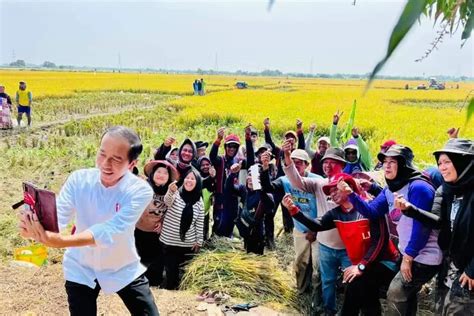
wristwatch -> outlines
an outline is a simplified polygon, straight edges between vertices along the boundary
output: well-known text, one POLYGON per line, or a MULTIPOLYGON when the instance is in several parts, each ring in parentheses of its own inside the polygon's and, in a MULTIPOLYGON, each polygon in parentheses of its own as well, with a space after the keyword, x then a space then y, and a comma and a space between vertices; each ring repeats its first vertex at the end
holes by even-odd
POLYGON ((363 264, 361 263, 357 266, 359 270, 359 271, 364 272, 366 268, 367 267, 363 264))

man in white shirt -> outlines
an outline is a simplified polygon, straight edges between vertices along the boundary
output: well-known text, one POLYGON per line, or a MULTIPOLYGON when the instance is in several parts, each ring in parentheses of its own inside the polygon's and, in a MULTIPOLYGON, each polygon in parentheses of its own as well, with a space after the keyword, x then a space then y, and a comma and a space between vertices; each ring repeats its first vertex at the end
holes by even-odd
POLYGON ((64 235, 44 230, 36 215, 28 212, 22 215, 20 226, 21 235, 26 238, 32 238, 46 246, 58 248, 67 248, 63 262, 63 268, 66 281, 65 285, 71 315, 96 315, 97 309, 96 300, 101 288, 107 294, 117 292, 132 315, 159 315, 148 281, 144 275, 146 269, 141 263, 135 247, 134 232, 136 222, 152 199, 153 191, 147 183, 130 172, 136 164, 142 149, 140 138, 133 130, 122 126, 116 126, 107 130, 102 138, 96 161, 96 168, 77 170, 71 174, 62 188, 57 200, 58 222, 60 229, 65 229, 74 218, 76 230, 73 235, 64 235))

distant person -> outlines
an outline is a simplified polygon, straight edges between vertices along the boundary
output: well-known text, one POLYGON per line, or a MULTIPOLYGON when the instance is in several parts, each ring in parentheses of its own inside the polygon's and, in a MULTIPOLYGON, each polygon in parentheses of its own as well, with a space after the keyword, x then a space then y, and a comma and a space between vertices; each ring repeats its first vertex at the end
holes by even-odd
POLYGON ((5 93, 5 86, 1 84, 0 85, 0 129, 11 129, 13 126, 11 116, 12 108, 12 104, 11 99, 9 95, 5 93))
POLYGON ((20 83, 19 81, 19 89, 16 94, 16 100, 18 108, 18 113, 17 122, 19 127, 21 126, 21 122, 23 114, 24 113, 26 114, 28 122, 28 127, 32 126, 31 125, 31 111, 32 99, 32 95, 31 91, 27 90, 27 86, 25 82, 21 81, 20 83))
POLYGON ((199 93, 198 82, 197 78, 193 83, 193 87, 194 95, 198 95, 199 93))
POLYGON ((202 92, 202 81, 197 80, 196 87, 197 85, 197 91, 198 95, 203 95, 202 92))
POLYGON ((200 80, 200 88, 199 93, 201 96, 205 95, 205 88, 206 84, 203 79, 202 77, 200 80))

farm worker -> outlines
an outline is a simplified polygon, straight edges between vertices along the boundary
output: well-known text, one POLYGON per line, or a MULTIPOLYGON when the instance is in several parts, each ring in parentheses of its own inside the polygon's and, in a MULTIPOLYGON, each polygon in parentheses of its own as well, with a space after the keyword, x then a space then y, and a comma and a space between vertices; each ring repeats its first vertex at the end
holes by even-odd
POLYGON ((411 203, 421 209, 430 210, 433 203, 435 191, 429 179, 413 167, 412 163, 414 155, 410 148, 402 145, 393 145, 384 153, 379 153, 377 157, 383 163, 385 179, 388 184, 375 199, 369 202, 363 200, 356 194, 349 194, 350 201, 360 213, 372 220, 382 217, 388 219, 392 237, 403 257, 399 272, 391 282, 387 295, 388 305, 386 315, 416 315, 417 305, 417 294, 424 284, 433 278, 439 270, 443 255, 438 243, 438 232, 419 221, 408 217, 402 214, 399 208, 395 206, 396 197, 402 195, 411 203))
MULTIPOLYGON (((240 175, 240 164, 236 163, 231 168, 231 173, 226 181, 226 191, 231 192, 234 198, 240 198, 241 207, 239 209, 238 219, 236 224, 241 236, 244 238, 244 245, 246 250, 253 253, 260 254, 264 253, 265 240, 267 231, 265 226, 269 219, 273 222, 274 212, 273 195, 262 192, 261 188, 257 189, 254 185, 251 170, 246 174, 243 183, 237 180, 240 175)), ((257 173, 257 178, 260 178, 261 170, 261 165, 257 164, 252 141, 252 132, 256 129, 249 124, 245 129, 245 136, 246 152, 249 153, 246 160, 247 166, 258 166, 253 171, 257 173)))
POLYGON ((324 136, 318 138, 317 143, 317 151, 313 151, 311 148, 316 127, 315 123, 310 125, 310 132, 307 139, 305 141, 304 136, 303 129, 301 128, 298 134, 298 140, 299 148, 301 148, 300 144, 304 144, 303 148, 308 154, 311 160, 311 173, 317 174, 323 177, 325 176, 322 168, 322 164, 321 160, 324 155, 326 151, 330 146, 330 141, 328 137, 324 136))
POLYGON ((195 144, 196 149, 197 153, 195 158, 193 159, 192 164, 197 170, 199 170, 198 159, 201 157, 206 156, 206 150, 209 145, 209 143, 208 142, 200 141, 196 141, 195 144))
POLYGON ((434 152, 435 157, 444 180, 443 184, 436 192, 431 213, 408 202, 401 195, 396 201, 396 205, 405 215, 420 221, 434 229, 440 229, 438 241, 441 248, 447 255, 440 274, 437 292, 438 300, 436 306, 436 313, 440 315, 467 315, 474 310, 474 246, 474 216, 473 212, 474 206, 474 145, 472 140, 464 139, 450 139, 443 148, 434 152))
POLYGON ((135 247, 134 231, 136 223, 153 198, 153 191, 149 184, 129 171, 136 164, 143 147, 137 134, 131 129, 121 126, 110 127, 103 135, 97 155, 95 168, 77 170, 70 175, 63 186, 57 199, 58 224, 62 230, 66 229, 71 221, 75 222, 76 232, 72 235, 50 232, 44 230, 36 215, 29 212, 22 214, 20 229, 21 235, 26 238, 32 238, 48 247, 67 248, 63 261, 63 266, 66 282, 65 286, 71 315, 97 315, 97 298, 101 288, 106 294, 117 293, 132 315, 159 315, 148 281, 144 274, 146 269, 141 263, 135 247))
POLYGON ((199 91, 198 86, 198 80, 196 79, 193 83, 193 87, 194 95, 198 95, 199 91))
MULTIPOLYGON (((190 138, 186 138, 177 150, 177 154, 178 158, 174 165, 178 171, 180 175, 177 184, 180 188, 184 180, 183 174, 187 174, 190 168, 195 169, 192 164, 192 162, 195 158, 197 156, 197 152, 195 144, 190 138)), ((174 144, 175 140, 172 136, 166 138, 163 144, 156 151, 154 156, 155 160, 164 160, 171 149, 171 146, 174 144)))
MULTIPOLYGON (((283 153, 279 147, 275 145, 272 139, 270 129, 270 118, 265 118, 263 122, 264 128, 265 142, 272 147, 272 152, 276 159, 277 172, 276 177, 279 177, 284 175, 282 164, 283 158, 283 153)), ((293 229, 293 220, 284 206, 281 206, 283 222, 283 225, 285 233, 291 233, 293 229)), ((291 151, 296 149, 295 145, 298 138, 298 134, 294 131, 290 130, 284 133, 284 141, 289 140, 291 145, 291 151)), ((280 204, 283 197, 284 196, 274 195, 276 208, 280 204)), ((299 120, 297 120, 297 130, 301 131, 300 125, 303 123, 299 120)), ((304 149, 304 144, 298 143, 298 148, 304 149)), ((274 242, 268 246, 274 247, 274 242)))
POLYGON ((178 162, 178 149, 177 147, 173 147, 166 155, 165 157, 167 161, 168 161, 174 165, 178 162))
POLYGON ((167 209, 164 198, 170 184, 174 181, 178 181, 179 175, 175 167, 167 161, 163 160, 151 160, 144 166, 144 174, 147 181, 154 191, 153 199, 141 216, 136 225, 135 232, 135 242, 137 250, 142 262, 147 268, 145 275, 148 279, 151 286, 160 286, 163 280, 164 260, 162 255, 162 251, 159 239, 162 229, 163 222, 167 209))
POLYGON ((19 127, 21 126, 21 122, 23 114, 24 113, 26 113, 29 128, 31 125, 31 111, 32 99, 32 95, 31 91, 27 90, 27 86, 25 82, 20 80, 19 85, 19 89, 16 93, 17 110, 18 110, 17 122, 19 127))
MULTIPOLYGON (((316 199, 318 218, 325 215, 330 210, 337 206, 332 200, 328 199, 323 190, 323 186, 332 181, 335 175, 341 173, 345 165, 344 153, 342 149, 333 147, 327 149, 322 159, 323 169, 327 178, 321 178, 301 177, 290 155, 291 145, 286 141, 283 147, 285 163, 284 171, 292 187, 299 190, 313 194, 316 199)), ((334 314, 337 312, 336 305, 336 284, 339 267, 345 268, 350 266, 351 264, 344 245, 336 228, 317 234, 317 239, 319 243, 319 259, 322 287, 322 292, 323 304, 326 314, 334 314)))
POLYGON ((212 230, 217 236, 221 236, 232 237, 232 234, 234 226, 234 220, 237 216, 238 212, 238 199, 230 192, 226 190, 225 184, 230 171, 231 166, 236 163, 240 163, 242 168, 246 169, 246 159, 238 161, 236 155, 240 146, 240 138, 234 134, 229 134, 224 138, 226 128, 222 127, 217 130, 217 137, 212 145, 210 153, 210 159, 212 164, 216 170, 216 188, 214 198, 213 214, 214 224, 212 230), (223 156, 218 156, 218 151, 222 142, 224 142, 224 148, 225 152, 223 156))
MULTIPOLYGON (((369 148, 367 144, 360 135, 357 127, 353 127, 351 130, 352 138, 346 143, 344 148, 345 154, 345 159, 347 163, 344 172, 350 174, 354 172, 369 171, 371 170, 372 166, 371 158, 369 148)), ((343 113, 338 111, 333 115, 333 122, 332 126, 330 130, 330 145, 333 147, 338 147, 339 143, 337 139, 337 125, 343 113)))
POLYGON ((164 202, 168 207, 160 237, 160 241, 162 245, 166 276, 166 282, 165 289, 174 290, 178 288, 180 280, 180 271, 189 260, 192 259, 193 254, 198 252, 202 246, 203 242, 203 223, 204 219, 202 193, 202 181, 198 171, 191 167, 185 174, 181 174, 184 180, 182 186, 178 187, 176 183, 170 184, 167 192, 164 198, 164 202))
POLYGON ((205 95, 205 90, 206 84, 203 78, 201 78, 200 81, 200 86, 199 93, 201 96, 205 95))
POLYGON ((211 164, 210 158, 206 156, 203 156, 199 158, 197 163, 199 167, 199 171, 202 178, 203 185, 202 194, 203 201, 204 205, 204 240, 207 240, 209 237, 209 230, 210 210, 213 203, 214 194, 216 186, 216 170, 211 164))
MULTIPOLYGON (((384 142, 384 143, 380 145, 380 152, 384 153, 393 145, 397 144, 395 140, 390 139, 384 142)), ((382 170, 383 166, 383 163, 379 162, 378 162, 375 167, 374 169, 375 171, 382 170)))
MULTIPOLYGON (((319 264, 319 244, 316 239, 316 235, 309 230, 304 224, 294 220, 293 238, 295 253, 295 259, 293 264, 298 292, 303 293, 310 288, 310 283, 313 288, 313 303, 315 308, 321 308, 322 304, 321 297, 321 284, 319 264), (308 270, 312 270, 312 275, 308 274, 308 270)), ((291 185, 287 176, 280 177, 272 181, 270 174, 270 168, 271 152, 268 151, 263 153, 261 158, 262 168, 261 179, 262 191, 266 193, 277 194, 281 195, 290 194, 294 197, 294 204, 298 206, 301 211, 311 219, 315 219, 318 215, 317 202, 314 194, 297 189, 291 185)), ((304 150, 296 149, 291 154, 291 158, 298 172, 301 177, 318 178, 322 178, 306 170, 309 164, 309 156, 304 150)), ((314 312, 321 312, 319 309, 314 312)))
POLYGON ((5 86, 1 84, 0 85, 0 128, 3 129, 10 129, 13 127, 12 122, 11 116, 12 108, 12 102, 10 96, 6 93, 5 92, 5 86))
POLYGON ((196 84, 197 86, 197 90, 199 95, 202 95, 202 82, 203 81, 197 80, 197 84, 196 84))
POLYGON ((352 265, 344 270, 343 282, 347 283, 341 315, 358 315, 362 311, 364 315, 382 315, 382 307, 379 300, 379 292, 381 288, 386 288, 398 271, 397 263, 399 254, 389 235, 388 226, 384 218, 380 218, 370 221, 358 212, 350 202, 345 187, 351 187, 349 194, 353 191, 364 199, 368 198, 354 179, 349 175, 342 173, 335 176, 332 181, 323 186, 323 190, 338 206, 316 219, 306 216, 293 201, 294 197, 289 194, 285 196, 283 202, 295 219, 306 225, 314 232, 319 232, 336 228, 343 241, 352 265))

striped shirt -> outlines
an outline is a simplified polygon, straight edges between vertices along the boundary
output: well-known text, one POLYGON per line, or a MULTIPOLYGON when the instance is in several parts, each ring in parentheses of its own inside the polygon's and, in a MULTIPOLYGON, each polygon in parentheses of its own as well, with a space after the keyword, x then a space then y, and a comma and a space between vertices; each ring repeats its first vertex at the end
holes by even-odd
POLYGON ((172 193, 168 190, 164 200, 169 207, 164 220, 160 237, 160 241, 169 246, 188 247, 192 247, 196 242, 202 247, 203 239, 204 213, 203 210, 203 202, 202 198, 193 205, 193 219, 190 228, 186 233, 184 243, 181 239, 179 233, 180 229, 181 215, 185 205, 185 203, 178 192, 172 193))

